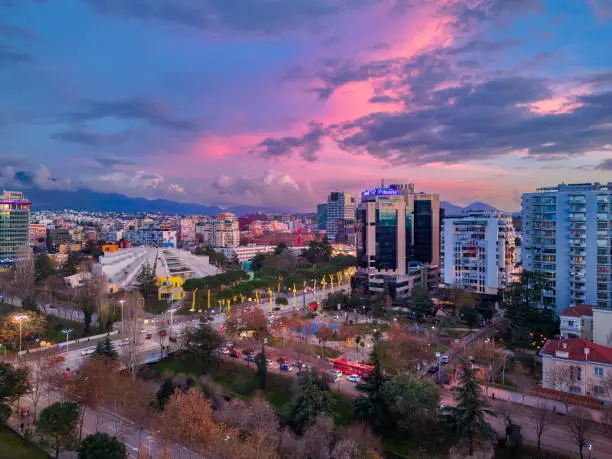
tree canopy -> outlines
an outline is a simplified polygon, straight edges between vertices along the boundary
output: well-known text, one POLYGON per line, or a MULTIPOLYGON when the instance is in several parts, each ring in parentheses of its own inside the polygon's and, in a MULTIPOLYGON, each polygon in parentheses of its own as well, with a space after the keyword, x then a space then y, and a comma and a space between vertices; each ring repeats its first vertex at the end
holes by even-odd
POLYGON ((127 456, 127 450, 125 444, 120 441, 116 437, 112 437, 105 433, 97 432, 86 437, 82 442, 79 448, 78 455, 78 459, 125 459, 127 456))
POLYGON ((50 443, 55 451, 55 457, 58 458, 61 449, 70 448, 76 441, 76 429, 78 422, 80 411, 79 404, 72 402, 57 402, 41 410, 36 429, 39 434, 50 443))
POLYGON ((15 368, 10 363, 4 362, 0 362, 0 423, 5 423, 11 413, 11 404, 19 397, 25 393, 27 386, 27 371, 22 368, 15 368))

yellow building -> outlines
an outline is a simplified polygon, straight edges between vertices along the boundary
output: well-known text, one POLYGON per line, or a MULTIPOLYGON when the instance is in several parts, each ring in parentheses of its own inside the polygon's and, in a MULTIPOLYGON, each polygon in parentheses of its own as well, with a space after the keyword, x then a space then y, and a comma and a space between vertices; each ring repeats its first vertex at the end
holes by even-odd
POLYGON ((118 245, 114 244, 107 244, 102 246, 102 251, 103 253, 110 252, 115 252, 119 249, 118 245))
POLYGON ((180 300, 184 298, 186 294, 182 287, 184 283, 183 277, 174 276, 165 277, 156 278, 156 284, 158 288, 158 299, 161 300, 172 301, 176 301, 180 300))

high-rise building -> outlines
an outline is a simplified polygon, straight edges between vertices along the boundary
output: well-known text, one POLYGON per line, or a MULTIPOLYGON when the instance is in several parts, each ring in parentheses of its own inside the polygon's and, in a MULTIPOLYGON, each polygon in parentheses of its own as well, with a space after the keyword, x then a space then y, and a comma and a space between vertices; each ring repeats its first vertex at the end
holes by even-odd
POLYGON ((203 241, 211 246, 216 248, 237 247, 240 242, 240 236, 239 223, 237 218, 233 213, 225 212, 217 215, 215 219, 204 224, 202 229, 203 241))
POLYGON ((46 238, 47 246, 47 250, 51 253, 55 253, 59 250, 61 245, 66 245, 72 242, 72 239, 69 230, 63 227, 56 227, 47 229, 47 234, 46 238))
POLYGON ((327 209, 327 225, 326 223, 327 236, 330 242, 343 242, 351 244, 354 237, 355 218, 356 208, 356 202, 354 197, 348 193, 340 192, 331 192, 328 198, 327 209), (339 234, 339 225, 342 232, 339 234))
POLYGON ((473 212, 462 216, 444 218, 443 222, 442 243, 442 282, 450 287, 459 287, 479 294, 494 295, 511 283, 515 271, 514 250, 514 230, 511 217, 500 213, 473 212))
POLYGON ((320 230, 326 230, 327 228, 327 203, 317 204, 317 214, 316 218, 317 224, 317 228, 320 230))
POLYGON ((24 197, 23 193, 5 190, 0 197, 0 267, 4 267, 13 266, 17 249, 21 246, 28 245, 29 237, 29 219, 31 202, 24 197))
POLYGON ((527 193, 522 195, 523 266, 525 270, 542 273, 546 280, 546 287, 543 291, 542 304, 549 306, 553 306, 559 311, 578 304, 588 304, 607 308, 612 307, 612 181, 607 184, 592 183, 576 184, 561 184, 557 186, 540 188, 534 193, 527 193))
POLYGON ((381 292, 385 283, 392 297, 396 298, 409 295, 415 283, 428 284, 431 268, 437 269, 439 261, 439 196, 422 193, 415 193, 412 185, 392 185, 387 188, 375 188, 364 191, 357 212, 357 235, 356 239, 358 271, 355 281, 374 293, 381 292), (424 247, 416 247, 420 243, 424 247))
POLYGON ((389 188, 398 190, 403 197, 408 207, 408 213, 410 217, 409 222, 407 222, 407 242, 411 249, 409 260, 433 266, 439 266, 440 262, 440 228, 441 224, 440 217, 441 212, 440 207, 440 199, 438 194, 415 192, 413 184, 392 184, 389 188))

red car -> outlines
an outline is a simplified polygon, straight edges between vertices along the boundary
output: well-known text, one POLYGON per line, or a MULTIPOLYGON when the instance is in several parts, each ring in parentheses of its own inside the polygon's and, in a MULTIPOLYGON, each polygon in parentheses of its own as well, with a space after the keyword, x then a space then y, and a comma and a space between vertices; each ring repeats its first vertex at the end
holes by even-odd
POLYGON ((168 334, 166 330, 161 330, 160 332, 160 336, 166 336, 168 334))
POLYGON ((49 360, 49 363, 55 364, 56 363, 60 363, 65 361, 65 357, 63 356, 57 356, 49 360))
POLYGON ((287 358, 281 357, 277 359, 277 363, 280 365, 288 364, 289 362, 287 358))
POLYGON ((253 355, 255 351, 254 348, 243 349, 243 354, 246 356, 253 355))
POLYGON ((240 353, 239 351, 234 349, 234 350, 231 351, 229 355, 234 358, 238 358, 240 357, 240 353))

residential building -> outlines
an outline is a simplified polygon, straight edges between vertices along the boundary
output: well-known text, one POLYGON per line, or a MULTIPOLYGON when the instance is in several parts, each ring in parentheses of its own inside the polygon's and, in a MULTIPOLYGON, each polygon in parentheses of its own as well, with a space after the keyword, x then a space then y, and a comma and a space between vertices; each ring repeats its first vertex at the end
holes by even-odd
POLYGON ((443 228, 441 240, 442 248, 442 283, 450 287, 458 287, 478 294, 495 295, 512 282, 513 273, 515 269, 514 252, 514 232, 511 217, 500 213, 472 212, 465 215, 454 217, 446 217, 443 221, 443 228))
POLYGON ((5 190, 0 197, 0 207, 2 211, 0 214, 0 267, 8 267, 14 264, 16 254, 19 247, 28 245, 29 237, 30 210, 31 202, 24 197, 23 193, 5 190))
POLYGON ((196 237, 196 224, 195 220, 191 219, 181 219, 179 226, 179 240, 182 242, 191 242, 195 241, 196 237))
POLYGON ((560 315, 560 334, 563 339, 576 338, 581 338, 589 341, 593 341, 594 328, 593 323, 593 307, 586 305, 577 305, 565 309, 560 315))
POLYGON ((47 229, 47 234, 46 238, 47 244, 47 250, 52 253, 59 251, 61 246, 66 246, 71 243, 72 239, 69 230, 63 227, 56 227, 47 229))
POLYGON ((29 226, 29 244, 32 246, 38 246, 46 244, 46 232, 47 228, 45 224, 37 223, 31 223, 29 226))
POLYGON ((593 308, 593 341, 598 344, 606 346, 612 346, 612 308, 593 308))
POLYGON ((204 242, 216 248, 237 247, 240 242, 240 238, 239 223, 237 218, 233 213, 226 212, 217 215, 215 219, 204 224, 202 232, 204 242))
POLYGON ((576 184, 562 184, 557 186, 540 188, 534 193, 526 193, 522 197, 523 245, 523 266, 525 270, 543 273, 547 281, 547 285, 543 292, 542 303, 560 310, 578 304, 592 304, 603 308, 612 307, 612 181, 607 184, 592 183, 576 184))
POLYGON ((350 194, 343 192, 331 192, 328 198, 327 209, 327 222, 326 226, 327 236, 330 242, 351 242, 350 240, 354 235, 356 204, 355 198, 350 194))
POLYGON ((231 260, 235 257, 241 262, 247 261, 253 259, 256 255, 274 253, 276 246, 270 245, 266 245, 248 244, 250 245, 233 247, 216 248, 216 250, 224 255, 227 259, 231 260))
POLYGON ((317 213, 316 218, 317 224, 317 228, 321 230, 326 230, 327 228, 327 223, 328 205, 327 203, 317 204, 317 213))
POLYGON ((585 396, 595 397, 602 401, 611 401, 611 395, 606 389, 606 382, 612 375, 612 348, 597 344, 581 338, 572 338, 559 340, 548 340, 540 352, 542 359, 542 387, 549 389, 557 390, 585 396))

